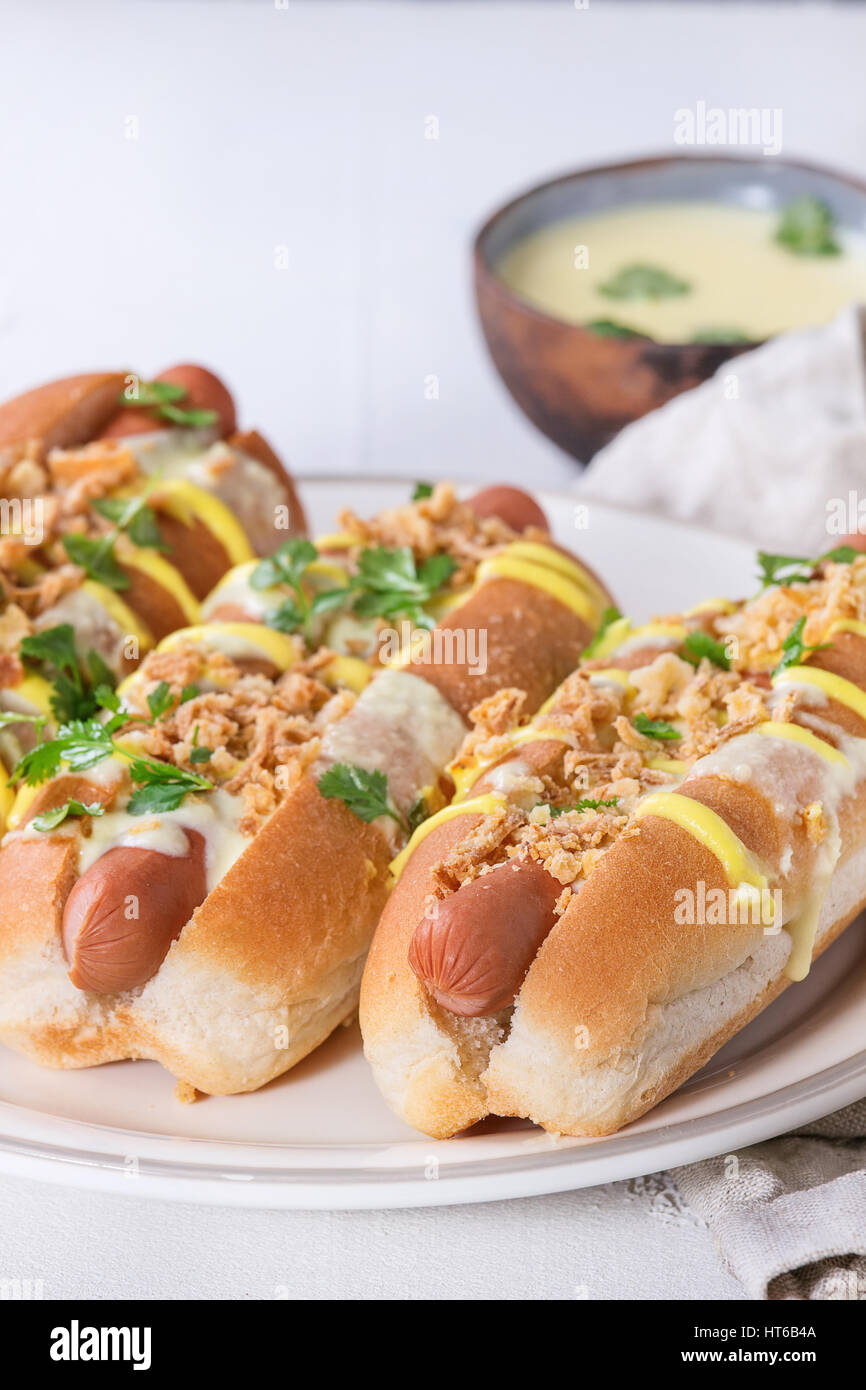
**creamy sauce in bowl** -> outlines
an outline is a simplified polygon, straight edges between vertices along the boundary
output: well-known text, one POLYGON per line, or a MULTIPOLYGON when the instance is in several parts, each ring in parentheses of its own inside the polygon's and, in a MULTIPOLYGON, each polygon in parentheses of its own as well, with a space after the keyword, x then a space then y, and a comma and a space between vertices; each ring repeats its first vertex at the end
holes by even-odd
POLYGON ((866 302, 866 234, 836 227, 831 231, 837 254, 801 254, 776 240, 783 210, 756 210, 709 201, 671 201, 628 205, 604 212, 559 220, 530 234, 505 253, 496 266, 497 274, 522 299, 563 322, 622 326, 666 343, 701 341, 757 341, 788 330, 826 322, 851 301, 866 302), (637 267, 661 272, 661 276, 626 274, 637 267))

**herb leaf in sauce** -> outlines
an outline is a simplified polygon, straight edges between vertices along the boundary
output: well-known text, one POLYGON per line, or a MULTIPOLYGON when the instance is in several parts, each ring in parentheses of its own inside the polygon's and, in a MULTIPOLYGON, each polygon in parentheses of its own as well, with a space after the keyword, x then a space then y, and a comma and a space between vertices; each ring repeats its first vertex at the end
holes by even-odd
POLYGON ((648 336, 641 332, 615 320, 607 318, 600 318, 585 322, 583 326, 599 336, 623 339, 634 339, 648 336))
POLYGON ((832 210, 825 201, 810 195, 804 195, 791 201, 782 209, 779 224, 775 233, 775 241, 795 254, 811 256, 839 255, 842 249, 835 237, 836 221, 832 210))
POLYGON ((415 484, 411 497, 411 501, 414 502, 426 499, 432 496, 433 490, 433 485, 427 482, 420 481, 415 484))
POLYGON ((387 780, 384 773, 378 770, 370 771, 353 764, 338 763, 319 777, 317 785, 320 792, 327 799, 341 799, 356 817, 368 824, 381 816, 388 816, 404 829, 403 823, 391 805, 388 796, 387 780))
POLYGON ((711 345, 746 344, 752 341, 749 335, 736 328, 715 327, 711 326, 697 331, 691 338, 691 343, 711 345))
POLYGON ((100 802, 88 803, 83 803, 75 798, 71 798, 59 806, 34 817, 32 825, 41 832, 47 832, 54 829, 69 817, 81 817, 85 816, 98 817, 104 815, 105 809, 100 802))
POLYGON ((609 298, 622 300, 639 299, 656 299, 682 295, 690 292, 692 287, 689 282, 679 279, 663 268, 649 264, 637 263, 622 268, 608 280, 598 286, 599 292, 609 298))

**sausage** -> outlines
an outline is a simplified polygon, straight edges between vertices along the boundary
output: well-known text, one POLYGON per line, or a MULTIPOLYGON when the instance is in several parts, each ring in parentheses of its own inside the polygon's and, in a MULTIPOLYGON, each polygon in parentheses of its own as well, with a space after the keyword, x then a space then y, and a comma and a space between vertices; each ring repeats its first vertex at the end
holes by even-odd
POLYGON ((555 923, 554 908, 562 886, 534 861, 511 861, 462 886, 454 895, 437 904, 436 913, 425 917, 416 927, 409 949, 409 965, 441 1007, 457 1015, 475 1017, 492 1014, 512 1004, 539 949, 555 923))
POLYGON ((123 387, 124 373, 98 372, 59 379, 35 388, 0 405, 0 449, 34 440, 38 441, 40 457, 54 447, 69 448, 90 441, 115 413, 116 403, 123 387))
MULTIPOLYGON (((158 382, 171 383, 185 388, 187 395, 176 403, 182 409, 204 409, 216 411, 218 417, 216 425, 221 438, 233 434, 236 428, 236 411, 232 396, 219 378, 204 367, 194 364, 180 364, 162 372, 154 379, 158 382)), ((123 408, 116 413, 101 432, 99 438, 114 438, 130 436, 169 427, 172 422, 145 408, 123 408)))
POLYGON ((204 839, 197 831, 185 830, 190 852, 185 856, 171 856, 152 849, 118 846, 101 855, 75 883, 64 908, 62 930, 65 955, 70 965, 69 978, 77 989, 109 994, 120 993, 145 984, 159 968, 174 940, 207 895, 204 839))
POLYGON ((535 500, 525 490, 503 485, 496 485, 481 490, 468 499, 467 503, 479 518, 497 517, 516 532, 521 532, 530 527, 536 527, 549 532, 549 524, 544 512, 535 500))

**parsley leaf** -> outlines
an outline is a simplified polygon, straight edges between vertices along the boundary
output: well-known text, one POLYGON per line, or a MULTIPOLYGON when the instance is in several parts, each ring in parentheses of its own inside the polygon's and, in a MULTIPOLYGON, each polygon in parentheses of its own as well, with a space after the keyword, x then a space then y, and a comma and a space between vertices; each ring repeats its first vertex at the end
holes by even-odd
POLYGON ((804 615, 799 619, 785 639, 782 645, 783 656, 772 672, 771 678, 792 666, 802 664, 806 657, 816 651, 826 649, 831 643, 807 645, 802 641, 806 619, 804 615))
POLYGON ((632 339, 646 337, 647 335, 613 319, 601 318, 585 322, 583 326, 599 336, 623 339, 632 339))
POLYGON ((190 751, 189 761, 193 764, 207 763, 213 755, 213 750, 204 746, 196 746, 190 751))
POLYGON ((218 412, 208 409, 182 408, 176 403, 185 399, 188 394, 187 388, 174 383, 155 381, 138 383, 137 393, 134 398, 128 398, 124 392, 119 399, 121 405, 127 408, 142 408, 151 410, 156 416, 185 427, 208 427, 218 420, 218 412))
POLYGON ((355 765, 338 763, 319 777, 317 785, 320 792, 327 799, 341 799, 356 817, 368 824, 381 816, 388 816, 402 826, 401 820, 391 806, 388 797, 387 778, 380 770, 368 771, 355 765))
POLYGON ((406 546, 393 549, 377 546, 362 550, 358 559, 358 571, 352 578, 352 586, 359 592, 352 609, 360 616, 407 616, 419 627, 432 628, 435 622, 423 609, 445 584, 457 567, 456 561, 448 554, 435 554, 427 558, 419 569, 411 548, 406 546))
POLYGON ((98 719, 79 720, 60 727, 55 739, 39 744, 22 758, 12 775, 12 780, 24 780, 27 785, 37 785, 55 775, 62 766, 71 771, 86 771, 113 753, 129 761, 131 781, 137 785, 127 806, 129 814, 138 815, 151 811, 176 809, 188 792, 214 790, 214 784, 205 777, 136 753, 115 742, 113 735, 129 720, 128 714, 122 710, 105 722, 98 719))
POLYGON ((257 591, 280 585, 288 586, 293 594, 267 617, 267 625, 279 631, 293 633, 302 629, 307 642, 312 646, 314 639, 312 622, 315 617, 344 605, 352 592, 345 586, 319 592, 309 597, 303 582, 307 570, 318 558, 316 547, 306 539, 294 539, 286 542, 272 555, 260 561, 252 573, 250 583, 257 591))
POLYGON ((683 658, 697 668, 701 659, 705 658, 722 669, 730 671, 730 660, 725 649, 724 644, 714 639, 708 634, 700 629, 688 634, 683 643, 684 649, 683 658))
POLYGON ((622 615, 616 607, 610 606, 604 610, 600 626, 594 637, 581 654, 581 659, 587 659, 593 656, 598 649, 607 631, 613 623, 620 620, 622 615))
POLYGON ((795 254, 813 256, 834 256, 840 254, 841 248, 834 235, 836 224, 833 212, 825 201, 810 195, 804 195, 791 201, 782 209, 780 221, 775 234, 775 241, 795 254))
POLYGON ((178 809, 188 792, 202 789, 195 783, 179 779, 162 782, 147 782, 135 788, 125 808, 130 815, 141 815, 150 813, 171 811, 178 809))
POLYGON ((852 563, 857 554, 853 547, 841 545, 822 554, 815 558, 786 556, 762 551, 758 552, 758 560, 761 572, 760 576, 762 589, 774 585, 785 585, 810 582, 814 572, 825 560, 840 563, 852 563))
POLYGON ((296 538, 285 542, 274 554, 261 560, 253 570, 250 580, 251 586, 258 591, 282 584, 286 584, 293 588, 298 587, 305 570, 317 559, 318 553, 314 544, 306 539, 296 538))
POLYGON ((147 696, 147 702, 151 715, 151 722, 155 722, 170 709, 174 701, 170 685, 162 679, 157 685, 147 696))
POLYGON ((650 718, 643 712, 638 712, 633 720, 635 729, 644 736, 664 741, 681 739, 682 735, 675 727, 665 720, 654 720, 650 718))
POLYGON ((591 798, 583 798, 572 806, 554 806, 547 803, 551 818, 555 818, 571 812, 583 812, 587 810, 598 810, 604 808, 617 806, 618 797, 607 799, 599 800, 591 798))
POLYGON ((430 810, 424 797, 419 797, 410 809, 408 817, 408 828, 411 835, 430 815, 430 810))
POLYGON ((32 823, 35 828, 41 832, 47 832, 54 829, 69 817, 81 817, 85 815, 96 817, 102 816, 105 812, 104 806, 98 802, 86 804, 76 799, 70 797, 65 803, 34 818, 32 823))
POLYGON ((135 545, 142 547, 163 550, 167 549, 160 532, 155 512, 147 504, 144 497, 125 499, 106 497, 93 500, 92 506, 100 515, 113 523, 118 531, 124 531, 135 545))
POLYGON ((128 577, 121 569, 114 558, 113 545, 117 533, 111 532, 104 536, 96 538, 90 538, 77 531, 63 536, 63 546, 70 561, 84 569, 89 578, 113 590, 123 590, 129 587, 130 581, 128 577))
POLYGON ((423 500, 432 496, 433 490, 433 485, 426 482, 417 482, 412 493, 411 498, 412 502, 423 500))
POLYGON ((622 268, 607 281, 598 286, 599 292, 607 297, 615 299, 656 299, 689 293, 692 287, 689 283, 676 277, 661 267, 648 264, 637 263, 622 268))
POLYGON ((104 707, 109 704, 115 679, 114 674, 95 650, 89 650, 86 660, 92 688, 87 690, 82 677, 75 645, 75 633, 71 624, 65 623, 41 630, 21 640, 20 652, 25 661, 43 672, 52 683, 51 709, 59 724, 70 720, 90 717, 100 706, 104 707))
POLYGON ((691 343, 708 345, 745 344, 752 341, 749 335, 735 328, 715 327, 707 327, 694 333, 691 339, 691 343))

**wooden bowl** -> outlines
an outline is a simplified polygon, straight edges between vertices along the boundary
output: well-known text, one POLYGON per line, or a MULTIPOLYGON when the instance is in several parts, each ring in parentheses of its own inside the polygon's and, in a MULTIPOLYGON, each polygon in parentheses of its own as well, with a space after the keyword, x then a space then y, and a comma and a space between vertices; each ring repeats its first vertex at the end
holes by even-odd
POLYGON ((555 318, 523 300, 499 278, 496 268, 507 251, 529 234, 560 219, 637 203, 676 200, 697 200, 771 209, 808 193, 831 203, 840 226, 866 229, 866 183, 815 165, 761 156, 667 155, 583 169, 537 186, 498 209, 481 228, 474 243, 474 276, 477 305, 486 342, 498 372, 516 402, 535 425, 567 452, 584 463, 626 425, 711 376, 723 362, 759 344, 662 344, 647 338, 613 338, 555 318))

